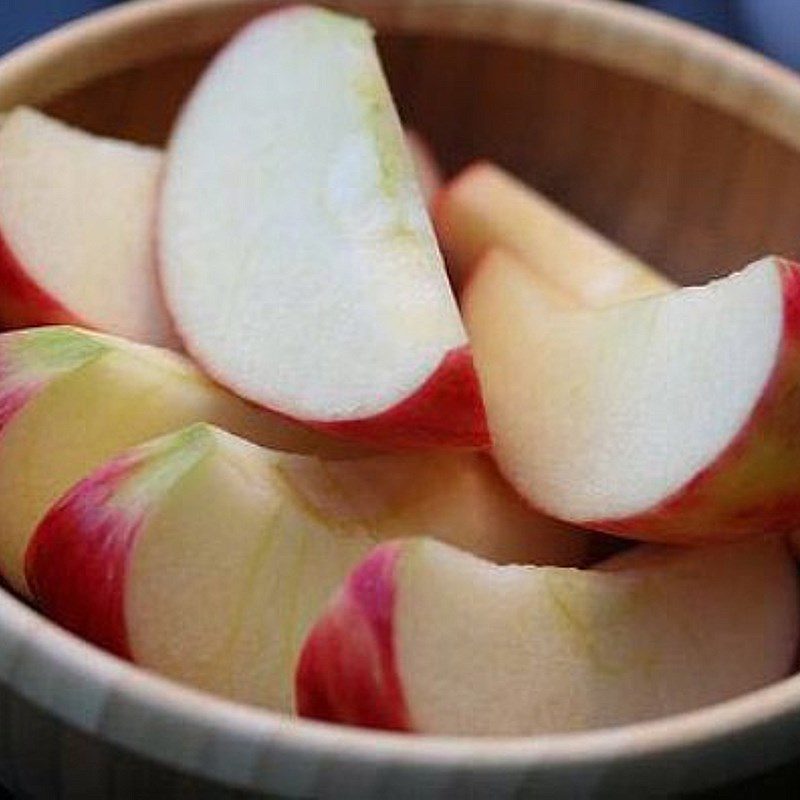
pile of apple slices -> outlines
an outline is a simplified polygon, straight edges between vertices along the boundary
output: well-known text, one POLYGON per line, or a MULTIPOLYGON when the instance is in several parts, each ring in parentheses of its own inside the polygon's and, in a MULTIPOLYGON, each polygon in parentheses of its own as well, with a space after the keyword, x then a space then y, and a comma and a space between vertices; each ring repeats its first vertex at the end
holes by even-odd
POLYGON ((147 669, 237 701, 329 721, 427 733, 522 735, 616 725, 701 707, 759 688, 792 672, 800 638, 800 592, 785 534, 800 527, 800 495, 791 477, 800 464, 800 270, 772 258, 701 289, 679 289, 494 166, 478 164, 445 186, 426 143, 402 130, 366 23, 312 7, 294 7, 257 18, 223 49, 191 92, 164 152, 89 135, 27 108, 12 110, 0 122, 0 318, 10 330, 0 335, 0 573, 6 584, 72 632, 147 669), (659 543, 628 546, 591 530, 659 543))

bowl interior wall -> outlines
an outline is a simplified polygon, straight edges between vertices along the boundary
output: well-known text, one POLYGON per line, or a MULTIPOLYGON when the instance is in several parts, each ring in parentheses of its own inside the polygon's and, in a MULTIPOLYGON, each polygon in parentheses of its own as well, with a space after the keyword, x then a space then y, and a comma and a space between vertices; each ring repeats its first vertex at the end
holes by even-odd
MULTIPOLYGON (((474 40, 394 34, 379 39, 384 61, 403 118, 428 138, 450 174, 476 157, 496 160, 684 284, 737 269, 763 253, 800 256, 800 154, 783 143, 729 115, 668 88, 556 54, 474 40)), ((157 144, 163 143, 183 97, 194 83, 212 53, 206 52, 177 56, 106 77, 50 102, 48 111, 96 132, 157 144)))

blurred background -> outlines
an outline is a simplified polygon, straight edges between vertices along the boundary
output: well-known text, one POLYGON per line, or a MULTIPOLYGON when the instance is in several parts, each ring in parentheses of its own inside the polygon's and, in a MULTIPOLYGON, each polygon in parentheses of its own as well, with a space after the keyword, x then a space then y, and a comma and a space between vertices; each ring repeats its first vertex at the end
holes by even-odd
MULTIPOLYGON (((800 68, 800 0, 638 0, 638 4, 681 17, 751 46, 794 68, 800 68)), ((0 0, 0 52, 4 52, 45 30, 90 11, 114 4, 116 0, 0 0)))

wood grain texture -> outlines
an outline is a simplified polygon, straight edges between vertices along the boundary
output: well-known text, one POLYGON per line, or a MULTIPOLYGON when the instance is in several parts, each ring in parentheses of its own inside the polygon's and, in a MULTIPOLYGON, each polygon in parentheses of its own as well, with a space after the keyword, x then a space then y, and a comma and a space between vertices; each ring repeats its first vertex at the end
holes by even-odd
MULTIPOLYGON (((513 43, 498 43, 496 25, 481 37, 483 18, 472 17, 477 28, 468 39, 461 23, 456 37, 384 32, 379 43, 403 118, 427 136, 451 173, 478 156, 494 159, 682 283, 698 282, 737 269, 767 251, 800 258, 800 134, 793 146, 772 131, 750 123, 751 97, 729 78, 717 87, 722 107, 670 87, 643 77, 654 69, 650 61, 640 70, 617 71, 609 66, 610 54, 597 43, 566 35, 564 25, 554 26, 555 14, 542 30, 541 20, 532 26, 538 37, 548 30, 554 38, 547 50, 521 46, 519 30, 513 43), (566 55, 550 49, 562 37, 570 46, 566 55), (726 90, 743 106, 733 114, 726 90), (604 58, 600 64, 588 60, 593 47, 604 58)), ((52 99, 46 106, 49 112, 95 132, 163 145, 182 100, 213 53, 213 48, 191 48, 148 65, 119 70, 52 99)), ((693 64, 692 79, 697 82, 697 65, 689 56, 677 54, 672 65, 693 64)), ((792 109, 800 106, 800 92, 792 79, 792 109)), ((717 80, 718 67, 709 64, 710 80, 717 80)), ((759 84, 758 95, 769 94, 767 85, 759 84)), ((759 57, 745 56, 761 69, 759 57)))
MULTIPOLYGON (((800 256, 800 81, 782 69, 709 35, 620 4, 576 0, 343 0, 329 5, 369 16, 380 30, 380 45, 403 116, 429 138, 451 173, 476 157, 493 158, 681 282, 693 282, 737 268, 764 251, 800 256)), ((326 798, 479 798, 633 796, 695 788, 779 763, 800 752, 800 678, 690 716, 608 732, 524 740, 428 740, 331 728, 238 707, 170 684, 94 650, 52 626, 9 595, 0 592, 0 777, 29 796, 49 798, 321 797, 326 798)), ((165 142, 182 99, 220 43, 252 16, 275 4, 265 0, 147 0, 121 6, 46 37, 0 61, 0 111, 21 103, 37 105, 91 130, 154 144, 165 142)))

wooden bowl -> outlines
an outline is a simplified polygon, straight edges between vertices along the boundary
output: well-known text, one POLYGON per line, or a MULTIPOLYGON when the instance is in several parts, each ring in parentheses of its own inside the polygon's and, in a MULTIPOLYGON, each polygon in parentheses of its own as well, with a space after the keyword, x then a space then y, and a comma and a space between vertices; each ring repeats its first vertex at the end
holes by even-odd
MULTIPOLYGON (((428 136, 450 171, 479 156, 495 158, 682 282, 737 268, 768 250, 795 256, 800 246, 800 79, 753 54, 689 27, 622 5, 584 0, 345 0, 328 4, 367 16, 377 27, 391 83, 405 119, 428 136)), ((689 714, 612 730, 521 739, 461 739, 400 736, 320 725, 235 705, 170 683, 98 651, 52 625, 0 590, 0 779, 35 797, 236 797, 274 795, 335 798, 546 797, 630 796, 693 789, 779 763, 800 753, 800 678, 793 678, 740 699, 689 714)), ((163 142, 182 98, 216 47, 244 22, 273 4, 262 0, 148 0, 98 14, 24 47, 0 62, 0 110, 22 103, 37 105, 94 131, 155 143, 163 142)))

